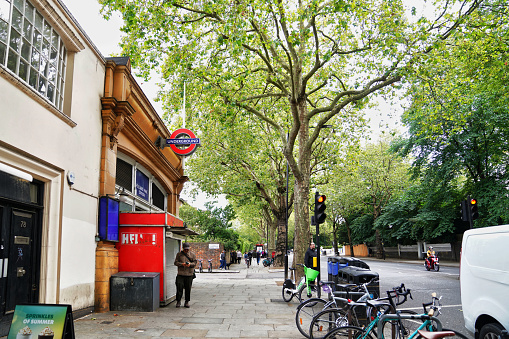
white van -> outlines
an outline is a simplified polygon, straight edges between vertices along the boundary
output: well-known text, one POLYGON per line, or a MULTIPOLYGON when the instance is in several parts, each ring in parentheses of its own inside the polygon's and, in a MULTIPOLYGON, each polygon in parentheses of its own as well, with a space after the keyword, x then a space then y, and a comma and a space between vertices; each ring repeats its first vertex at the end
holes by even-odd
POLYGON ((467 231, 463 235, 460 274, 461 296, 465 325, 468 331, 474 334, 476 339, 483 339, 498 338, 502 330, 509 330, 509 225, 475 229, 467 231))

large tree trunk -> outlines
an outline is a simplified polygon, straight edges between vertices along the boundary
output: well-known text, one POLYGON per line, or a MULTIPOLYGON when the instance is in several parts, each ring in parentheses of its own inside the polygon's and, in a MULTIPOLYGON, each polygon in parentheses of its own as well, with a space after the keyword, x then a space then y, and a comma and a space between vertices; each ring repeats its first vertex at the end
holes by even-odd
POLYGON ((283 218, 279 218, 277 221, 277 229, 278 229, 276 249, 276 254, 274 264, 274 266, 283 267, 284 265, 284 261, 286 246, 286 220, 284 216, 283 218))
MULTIPOLYGON (((307 109, 305 100, 302 100, 297 106, 300 123, 300 127, 298 137, 298 173, 294 173, 295 180, 294 197, 295 234, 294 239, 294 264, 303 264, 305 253, 311 241, 310 226, 309 204, 310 182, 310 167, 311 151, 308 147, 309 135, 309 122, 307 116, 307 109)), ((303 270, 300 266, 296 273, 299 279, 303 274, 303 270)))

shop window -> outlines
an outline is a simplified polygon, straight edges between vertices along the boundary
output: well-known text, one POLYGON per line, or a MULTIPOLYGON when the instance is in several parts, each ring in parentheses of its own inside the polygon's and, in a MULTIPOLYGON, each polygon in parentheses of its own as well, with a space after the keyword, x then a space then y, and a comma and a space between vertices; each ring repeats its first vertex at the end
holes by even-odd
POLYGON ((0 0, 0 64, 8 69, 20 79, 32 88, 59 110, 62 110, 65 84, 65 76, 67 65, 67 51, 59 35, 36 8, 27 0, 0 0))
POLYGON ((133 166, 130 164, 122 160, 117 158, 116 173, 116 185, 120 186, 128 191, 132 192, 132 170, 133 166))
POLYGON ((152 183, 152 204, 162 210, 164 210, 164 200, 165 198, 163 192, 160 190, 159 189, 155 183, 152 183))

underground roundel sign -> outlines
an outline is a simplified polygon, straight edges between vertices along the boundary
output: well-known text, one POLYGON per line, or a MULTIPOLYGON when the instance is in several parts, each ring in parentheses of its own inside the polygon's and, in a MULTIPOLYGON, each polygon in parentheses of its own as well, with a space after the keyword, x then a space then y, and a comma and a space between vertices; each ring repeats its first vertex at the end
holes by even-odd
POLYGON ((171 148, 176 154, 184 156, 188 156, 192 154, 200 143, 200 139, 196 137, 194 133, 188 129, 182 128, 175 131, 171 134, 170 139, 166 139, 166 144, 170 146, 171 148))

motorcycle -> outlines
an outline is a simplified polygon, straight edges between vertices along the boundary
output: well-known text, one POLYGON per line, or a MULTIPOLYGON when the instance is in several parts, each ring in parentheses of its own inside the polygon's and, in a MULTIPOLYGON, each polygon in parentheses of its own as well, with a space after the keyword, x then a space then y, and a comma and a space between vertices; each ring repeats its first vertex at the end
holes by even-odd
POLYGON ((435 270, 437 273, 439 270, 439 266, 440 268, 438 256, 431 256, 427 258, 426 257, 424 265, 425 267, 428 271, 433 270, 435 270))

